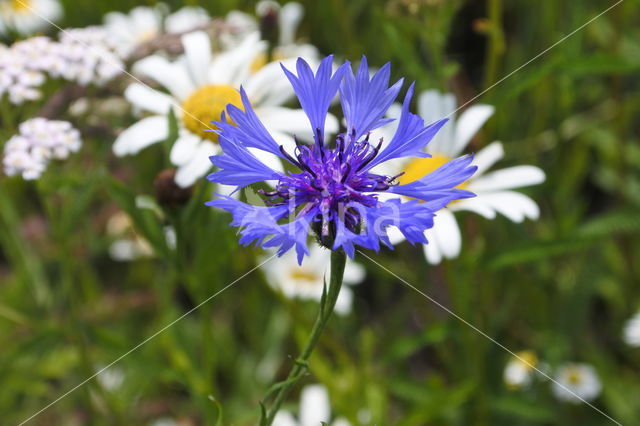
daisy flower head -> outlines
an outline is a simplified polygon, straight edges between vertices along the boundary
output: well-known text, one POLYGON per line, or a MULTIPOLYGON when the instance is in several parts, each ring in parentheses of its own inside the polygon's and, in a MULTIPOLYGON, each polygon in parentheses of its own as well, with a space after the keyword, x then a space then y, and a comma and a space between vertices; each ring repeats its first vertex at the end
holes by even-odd
MULTIPOLYGON (((291 251, 285 253, 282 257, 265 264, 264 269, 267 281, 272 288, 282 292, 285 297, 292 299, 314 300, 320 303, 324 288, 325 278, 330 276, 330 252, 318 246, 312 246, 309 258, 303 265, 298 265, 295 253, 291 251)), ((352 261, 347 261, 342 282, 348 285, 358 285, 364 278, 365 272, 363 267, 352 261)), ((343 286, 337 299, 335 307, 335 312, 341 315, 350 314, 353 300, 352 290, 347 286, 343 286)))
POLYGON ((503 376, 504 383, 508 389, 514 390, 526 387, 531 384, 533 378, 533 374, 538 363, 538 358, 534 352, 526 350, 528 351, 522 351, 517 354, 518 356, 512 356, 505 368, 503 376))
POLYGON ((208 13, 202 7, 186 6, 169 15, 164 17, 167 6, 161 3, 154 7, 142 6, 135 7, 127 13, 117 12, 109 12, 104 17, 104 27, 117 42, 120 57, 127 57, 138 47, 165 32, 176 34, 189 31, 207 23, 210 19, 208 13))
POLYGON ((571 363, 560 366, 555 376, 552 390, 555 396, 560 400, 574 403, 578 403, 582 400, 591 401, 598 397, 602 389, 602 385, 598 376, 595 370, 591 365, 575 363, 571 363))
POLYGON ((330 423, 331 413, 331 408, 329 394, 325 386, 316 384, 317 385, 309 385, 303 388, 301 392, 298 419, 290 412, 286 410, 279 410, 272 423, 273 426, 313 426, 323 424, 334 426, 350 426, 350 424, 346 419, 339 417, 330 423))
MULTIPOLYGON (((134 154, 146 147, 167 138, 169 127, 169 111, 172 107, 178 119, 179 135, 170 153, 170 160, 177 168, 175 180, 180 187, 189 187, 209 171, 211 165, 207 157, 219 152, 219 137, 217 133, 209 131, 216 128, 211 122, 219 121, 224 109, 228 104, 242 106, 242 100, 238 88, 244 87, 243 94, 252 100, 255 112, 269 129, 291 145, 296 146, 291 134, 306 127, 308 121, 302 110, 285 108, 281 106, 293 97, 293 92, 281 72, 279 63, 270 63, 256 70, 252 67, 256 58, 265 53, 267 48, 266 43, 259 39, 259 34, 255 33, 238 46, 221 52, 213 53, 210 40, 206 33, 198 31, 181 36, 185 55, 172 62, 161 56, 156 55, 145 58, 134 65, 134 72, 158 83, 168 90, 169 94, 159 92, 139 83, 134 83, 126 89, 125 96, 134 107, 151 114, 122 132, 114 143, 113 152, 119 156, 134 154)), ((282 168, 279 160, 267 152, 260 157, 277 169, 282 168)), ((335 129, 338 123, 333 116, 328 123, 335 129)), ((290 63, 293 59, 284 61, 290 63)))
MULTIPOLYGON (((438 264, 445 258, 450 259, 455 258, 460 254, 462 242, 461 231, 453 213, 460 211, 468 211, 476 213, 488 219, 494 219, 499 213, 517 224, 525 219, 537 219, 539 215, 539 207, 530 197, 512 190, 541 183, 545 178, 544 172, 536 166, 524 165, 511 167, 489 172, 490 168, 505 155, 501 142, 495 141, 476 153, 473 163, 478 169, 472 178, 464 184, 464 188, 475 193, 476 197, 452 203, 439 212, 435 220, 436 226, 426 231, 425 237, 431 242, 423 247, 425 256, 429 263, 438 264)), ((388 164, 384 171, 394 174, 403 173, 400 179, 400 183, 410 183, 464 152, 474 136, 494 112, 494 106, 479 104, 469 107, 456 117, 456 102, 453 94, 442 94, 434 90, 422 92, 418 97, 418 114, 428 122, 440 117, 451 117, 449 121, 426 148, 425 152, 432 156, 429 160, 418 158, 402 158, 388 164)), ((394 105, 390 110, 389 117, 397 118, 400 113, 400 105, 394 105)), ((379 130, 383 136, 395 130, 395 122, 379 130)), ((400 233, 394 232, 392 236, 392 242, 399 242, 404 239, 400 233)))
POLYGON ((390 64, 385 65, 370 79, 365 57, 355 76, 348 62, 333 71, 333 57, 329 56, 323 60, 315 73, 304 59, 298 59, 295 74, 284 66, 283 70, 289 80, 310 123, 307 133, 313 136, 313 143, 307 144, 296 138, 296 147, 291 150, 266 129, 256 114, 245 90, 241 88, 242 108, 231 104, 220 122, 216 123, 222 154, 211 157, 211 162, 220 169, 208 177, 210 181, 242 188, 257 182, 275 181, 275 190, 264 194, 266 206, 250 205, 224 195, 206 204, 232 212, 232 225, 240 228, 240 243, 246 245, 253 242, 265 248, 278 247, 279 256, 295 246, 299 264, 308 253, 307 240, 311 230, 323 245, 334 250, 342 249, 353 259, 356 245, 378 251, 381 243, 392 248, 387 233, 388 226, 395 225, 410 243, 428 243, 423 232, 432 226, 435 212, 453 200, 472 197, 473 193, 455 187, 466 181, 477 168, 471 164, 472 157, 466 156, 450 161, 424 177, 408 184, 398 184, 397 177, 373 173, 372 168, 392 159, 410 156, 429 157, 421 151, 443 125, 446 119, 425 126, 423 119, 408 111, 413 92, 413 84, 406 94, 396 132, 390 140, 369 141, 369 132, 389 122, 383 116, 400 91, 402 80, 389 87, 390 64), (329 108, 338 91, 347 128, 332 141, 328 139, 325 124, 329 108), (249 149, 256 149, 276 155, 298 171, 283 173, 261 162, 249 149), (404 201, 403 196, 413 197, 404 201))
POLYGON ((30 35, 48 28, 51 22, 56 22, 62 17, 63 11, 62 7, 58 0, 0 0, 0 34, 7 34, 14 32, 23 35, 30 35))
POLYGON ((628 345, 632 347, 640 347, 640 312, 632 316, 626 323, 623 330, 623 341, 628 345))

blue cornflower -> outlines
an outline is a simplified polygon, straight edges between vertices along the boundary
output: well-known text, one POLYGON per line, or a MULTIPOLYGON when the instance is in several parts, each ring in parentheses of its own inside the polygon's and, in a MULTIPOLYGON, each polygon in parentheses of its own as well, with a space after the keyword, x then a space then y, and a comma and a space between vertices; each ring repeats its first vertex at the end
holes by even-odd
POLYGON ((370 132, 392 121, 383 117, 402 87, 402 79, 389 87, 390 64, 386 64, 371 79, 365 56, 355 76, 348 61, 332 73, 333 57, 323 59, 315 75, 304 59, 297 60, 297 76, 282 66, 310 122, 314 143, 310 145, 297 141, 294 152, 288 152, 276 142, 257 117, 244 90, 240 89, 243 109, 233 105, 227 107, 228 121, 224 113, 220 122, 215 122, 223 154, 210 157, 212 163, 220 169, 207 177, 211 181, 240 188, 260 181, 275 181, 275 191, 263 193, 265 206, 254 206, 224 195, 206 204, 230 211, 233 217, 232 225, 241 228, 240 244, 247 245, 253 243, 266 248, 277 247, 279 256, 295 246, 299 263, 309 251, 307 245, 308 235, 313 230, 320 243, 334 250, 343 249, 350 257, 354 257, 355 245, 378 251, 381 242, 392 249, 387 233, 388 226, 396 226, 410 243, 426 244, 425 231, 433 226, 435 212, 455 200, 475 196, 470 192, 456 187, 469 178, 476 169, 470 156, 456 158, 418 180, 402 185, 397 182, 398 177, 375 173, 374 168, 389 160, 407 156, 430 157, 423 149, 445 123, 446 118, 426 126, 421 118, 408 110, 415 86, 410 86, 404 100, 396 134, 388 141, 369 142, 370 132), (325 138, 325 120, 332 101, 338 91, 347 129, 335 137, 335 143, 331 144, 325 138), (256 148, 276 155, 296 168, 297 172, 278 172, 263 164, 248 148, 256 148))

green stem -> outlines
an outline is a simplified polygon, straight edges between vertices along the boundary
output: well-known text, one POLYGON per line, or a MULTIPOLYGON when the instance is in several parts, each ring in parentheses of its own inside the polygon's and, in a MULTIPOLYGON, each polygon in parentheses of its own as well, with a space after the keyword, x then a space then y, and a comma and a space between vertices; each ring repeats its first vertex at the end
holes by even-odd
POLYGON ((496 81, 499 63, 505 49, 505 44, 504 33, 502 27, 502 17, 503 11, 502 0, 488 0, 489 37, 485 71, 485 87, 488 87, 496 81))
POLYGON ((265 401, 271 393, 277 390, 278 392, 276 396, 272 407, 261 420, 261 426, 270 426, 274 420, 275 416, 291 390, 296 383, 304 374, 308 367, 308 360, 321 336, 324 329, 334 309, 341 288, 346 260, 346 254, 341 250, 331 251, 331 272, 329 288, 325 290, 321 301, 320 310, 310 335, 299 358, 297 359, 286 380, 275 385, 265 398, 265 401))

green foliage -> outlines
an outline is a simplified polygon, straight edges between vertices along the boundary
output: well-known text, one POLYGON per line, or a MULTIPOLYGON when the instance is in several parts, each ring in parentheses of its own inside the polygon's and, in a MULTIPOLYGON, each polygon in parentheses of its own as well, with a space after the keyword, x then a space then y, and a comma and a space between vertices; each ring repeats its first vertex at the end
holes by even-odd
MULTIPOLYGON (((535 164, 547 173, 544 185, 523 190, 541 205, 541 219, 516 225, 501 217, 489 221, 472 214, 459 214, 464 243, 461 256, 435 267, 427 265, 420 248, 404 245, 377 255, 375 259, 511 350, 532 350, 551 369, 568 360, 594 364, 603 382, 603 393, 593 404, 626 426, 640 419, 640 355, 621 341, 623 323, 640 308, 640 136, 636 119, 640 114, 638 2, 627 1, 490 90, 475 101, 494 105, 497 112, 471 144, 475 152, 495 139, 503 141, 507 157, 498 165, 535 164)), ((109 151, 114 137, 106 131, 85 137, 83 149, 66 162, 54 163, 38 183, 3 177, 0 184, 0 407, 3 424, 18 424, 254 267, 260 260, 258 250, 239 247, 228 217, 203 205, 213 189, 205 182, 198 182, 187 204, 172 209, 155 202, 154 177, 167 166, 168 149, 177 136, 176 117, 171 117, 170 138, 133 158, 115 159, 109 151), (108 256, 114 237, 107 232, 106 220, 117 210, 128 213, 134 232, 148 242, 156 256, 121 263, 108 256), (167 240, 166 229, 175 229, 176 248, 167 240)), ((356 259, 367 268, 367 280, 355 288, 354 312, 344 317, 332 317, 300 384, 322 383, 330 390, 333 411, 355 424, 512 426, 574 425, 589 426, 613 424, 587 405, 558 402, 552 395, 549 382, 539 378, 522 390, 506 390, 502 376, 509 354, 366 259, 356 259)), ((63 398, 30 424, 75 424, 110 425, 149 424, 158 418, 171 418, 186 424, 253 425, 265 409, 260 402, 272 383, 284 380, 313 324, 319 304, 286 299, 268 287, 258 269, 120 360, 111 370, 123 374, 123 383, 115 390, 96 378, 63 398)), ((606 8, 603 2, 395 0, 303 0, 307 12, 300 33, 323 52, 356 61, 365 53, 374 67, 391 60, 393 76, 416 80, 418 89, 452 90, 462 99, 471 99, 606 8)), ((104 13, 155 2, 64 0, 66 15, 62 28, 99 24, 104 13)), ((13 109, 4 99, 0 104, 3 142, 23 119, 36 113, 41 105, 13 109)), ((252 12, 256 3, 248 0, 193 1, 219 17, 236 8, 252 12)), ((134 121, 128 115, 125 120, 99 117, 100 125, 112 130, 134 121)), ((300 385, 283 406, 296 413, 300 385)), ((47 87, 47 97, 60 87, 47 87)), ((184 3, 171 1, 172 10, 184 3)))

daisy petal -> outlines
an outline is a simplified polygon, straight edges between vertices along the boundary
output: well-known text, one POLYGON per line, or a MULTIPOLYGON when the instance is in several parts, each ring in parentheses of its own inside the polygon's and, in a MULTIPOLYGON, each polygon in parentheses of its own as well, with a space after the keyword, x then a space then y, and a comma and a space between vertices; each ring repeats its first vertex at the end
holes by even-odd
POLYGON ((134 73, 145 76, 154 80, 169 90, 178 100, 183 100, 196 89, 184 66, 179 63, 170 63, 166 58, 155 55, 143 59, 137 62, 133 67, 134 73))
POLYGON ((195 184, 198 179, 206 175, 211 167, 211 163, 209 157, 217 153, 220 149, 213 142, 207 141, 203 141, 198 147, 193 156, 189 162, 179 167, 175 176, 175 181, 177 185, 184 188, 195 184))
POLYGON ((437 240, 437 245, 444 257, 449 259, 457 257, 460 253, 462 243, 460 230, 454 215, 446 209, 442 209, 437 212, 434 221, 434 225, 430 234, 433 238, 437 240))
POLYGON ((162 115, 168 114, 170 107, 175 104, 172 98, 166 94, 153 89, 145 85, 138 83, 133 83, 127 87, 124 93, 125 98, 135 106, 143 110, 162 115))
POLYGON ((475 192, 482 192, 518 188, 538 184, 544 182, 545 178, 544 172, 537 167, 528 165, 523 165, 503 169, 491 172, 469 183, 469 190, 475 192))
POLYGON ((461 113, 457 119, 455 127, 455 140, 454 138, 451 154, 454 156, 458 155, 469 143, 473 137, 490 117, 492 116, 495 110, 494 106, 480 104, 471 106, 461 113))
POLYGON ((202 138, 190 132, 183 130, 171 149, 170 158, 171 163, 177 166, 183 166, 192 158, 202 140, 202 138))
POLYGON ((208 82, 208 68, 212 58, 211 49, 211 44, 208 36, 203 30, 182 35, 181 39, 185 52, 185 56, 187 64, 191 77, 197 86, 205 86, 208 82))
POLYGON ((475 154, 473 164, 478 168, 475 174, 475 179, 476 179, 483 174, 504 156, 504 152, 503 147, 501 143, 496 141, 485 147, 475 154))
POLYGON ((152 116, 143 119, 126 129, 119 135, 113 145, 113 151, 118 156, 122 156, 136 153, 150 145, 168 138, 169 124, 166 116, 152 116))
POLYGON ((503 215, 513 222, 517 223, 522 222, 525 218, 536 219, 539 217, 539 208, 533 200, 524 194, 512 191, 493 192, 492 193, 482 194, 476 198, 477 203, 483 203, 488 207, 503 215))

